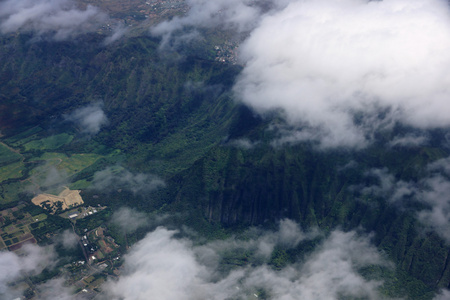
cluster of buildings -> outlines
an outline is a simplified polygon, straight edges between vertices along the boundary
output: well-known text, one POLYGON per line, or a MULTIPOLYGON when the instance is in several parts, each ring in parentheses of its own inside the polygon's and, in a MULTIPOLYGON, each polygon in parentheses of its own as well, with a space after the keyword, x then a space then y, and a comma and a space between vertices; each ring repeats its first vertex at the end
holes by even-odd
POLYGON ((220 62, 227 63, 236 64, 237 62, 237 55, 238 43, 235 43, 227 41, 226 42, 220 45, 216 45, 214 48, 216 52, 216 55, 215 60, 220 62))

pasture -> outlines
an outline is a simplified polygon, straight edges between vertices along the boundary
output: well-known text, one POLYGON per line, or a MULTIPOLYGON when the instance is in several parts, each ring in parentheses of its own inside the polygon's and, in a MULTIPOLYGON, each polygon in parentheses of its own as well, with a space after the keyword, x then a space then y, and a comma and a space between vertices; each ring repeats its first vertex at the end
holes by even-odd
POLYGON ((25 151, 36 150, 52 150, 57 149, 64 145, 69 143, 73 140, 73 136, 66 133, 62 133, 37 140, 33 140, 23 145, 25 149, 25 151))
POLYGON ((23 171, 25 167, 23 162, 19 161, 21 162, 17 162, 9 164, 5 166, 0 167, 0 182, 7 181, 5 180, 19 178, 23 176, 23 171))
POLYGON ((22 157, 20 154, 15 152, 5 144, 1 143, 0 144, 0 166, 12 163, 17 161, 21 159, 22 157))

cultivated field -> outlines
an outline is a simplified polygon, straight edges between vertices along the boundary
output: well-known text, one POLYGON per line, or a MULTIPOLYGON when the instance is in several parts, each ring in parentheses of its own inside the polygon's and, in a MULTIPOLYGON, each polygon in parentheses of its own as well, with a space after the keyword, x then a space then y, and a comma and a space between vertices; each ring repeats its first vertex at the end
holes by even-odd
POLYGON ((61 134, 55 135, 49 137, 31 141, 27 143, 24 145, 25 151, 34 150, 50 150, 59 148, 62 146, 71 142, 73 138, 73 136, 65 133, 61 134))
POLYGON ((9 164, 0 168, 0 182, 10 179, 13 179, 22 177, 22 172, 24 168, 24 163, 22 162, 17 162, 15 163, 9 164))
POLYGON ((0 165, 8 164, 14 162, 15 162, 21 159, 21 155, 15 152, 10 148, 6 145, 2 143, 0 143, 0 165))
POLYGON ((24 206, 20 204, 19 206, 4 210, 0 212, 0 250, 7 247, 10 251, 14 251, 20 249, 24 243, 36 243, 36 240, 31 231, 29 227, 31 224, 39 222, 46 219, 47 215, 41 216, 32 216, 28 213, 24 213, 21 211, 24 206))

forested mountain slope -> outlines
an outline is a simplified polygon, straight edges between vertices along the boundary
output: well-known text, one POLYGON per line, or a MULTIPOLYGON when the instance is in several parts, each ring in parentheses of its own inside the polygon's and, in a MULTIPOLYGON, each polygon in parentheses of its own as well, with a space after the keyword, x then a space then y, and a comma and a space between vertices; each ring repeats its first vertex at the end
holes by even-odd
MULTIPOLYGON (((109 197, 110 205, 119 205, 126 198, 137 207, 147 211, 188 212, 201 223, 237 229, 250 225, 265 226, 286 218, 296 220, 304 229, 317 227, 327 233, 338 227, 344 230, 359 229, 373 234, 374 243, 392 259, 401 270, 424 284, 426 290, 450 286, 449 246, 440 235, 425 228, 416 218, 417 212, 430 207, 413 199, 409 203, 390 201, 390 193, 383 190, 383 180, 389 178, 391 186, 403 181, 420 187, 430 164, 449 155, 449 149, 439 141, 445 139, 445 132, 429 132, 430 142, 427 146, 387 147, 388 136, 409 133, 412 129, 397 127, 390 132, 383 132, 368 148, 360 150, 348 149, 322 150, 307 142, 294 145, 274 146, 269 128, 272 118, 262 119, 233 99, 232 86, 241 68, 235 65, 223 64, 192 55, 180 56, 175 53, 161 54, 158 50, 158 41, 148 37, 132 37, 106 47, 101 44, 101 37, 94 34, 72 42, 31 42, 27 35, 12 35, 0 39, 0 130, 6 137, 38 124, 54 132, 66 126, 68 130, 76 131, 64 119, 74 108, 99 102, 109 121, 97 135, 85 138, 113 149, 119 149, 125 154, 122 163, 132 170, 153 173, 165 179, 166 188, 155 191, 148 198, 129 194, 109 197)), ((91 182, 98 166, 76 176, 91 182)), ((81 143, 65 149, 68 153, 78 147, 89 147, 81 143)))

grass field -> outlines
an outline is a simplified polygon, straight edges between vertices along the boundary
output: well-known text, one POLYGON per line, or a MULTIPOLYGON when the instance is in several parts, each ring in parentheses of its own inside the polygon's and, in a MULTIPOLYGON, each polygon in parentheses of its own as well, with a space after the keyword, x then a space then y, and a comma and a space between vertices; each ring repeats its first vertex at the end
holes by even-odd
POLYGON ((3 165, 11 163, 17 161, 21 159, 21 155, 13 151, 5 145, 1 143, 0 144, 0 165, 3 165))
POLYGON ((38 214, 40 215, 32 216, 33 221, 37 222, 42 221, 46 219, 47 219, 47 215, 45 214, 38 214))
MULTIPOLYGON (((95 154, 74 154, 70 156, 70 157, 62 153, 58 153, 48 152, 37 158, 33 158, 32 160, 39 160, 46 161, 47 163, 46 167, 55 166, 59 170, 64 170, 67 176, 71 176, 79 172, 85 168, 95 163, 102 156, 95 154)), ((39 169, 34 169, 30 174, 35 174, 39 172, 39 169)))
POLYGON ((51 150, 60 148, 62 146, 71 142, 74 136, 64 133, 61 134, 55 135, 41 139, 31 141, 23 145, 25 149, 25 151, 34 150, 51 150))
MULTIPOLYGON (((16 135, 0 139, 0 207, 16 201, 24 200, 20 194, 29 191, 33 191, 40 189, 48 193, 59 193, 62 186, 69 186, 73 189, 85 189, 91 184, 83 178, 76 177, 77 182, 71 183, 72 178, 85 169, 96 164, 100 158, 109 158, 120 154, 119 150, 111 152, 103 145, 99 146, 100 151, 95 151, 91 148, 82 150, 90 153, 79 153, 75 154, 57 153, 58 149, 65 145, 70 144, 74 138, 74 136, 65 132, 42 138, 44 129, 38 126, 28 129, 16 135)), ((32 196, 28 197, 31 201, 32 196)))
POLYGON ((80 190, 87 189, 91 184, 90 182, 84 179, 80 180, 79 180, 69 185, 69 188, 73 190, 80 190))
POLYGON ((0 167, 0 182, 2 182, 9 179, 13 179, 22 177, 22 172, 24 169, 24 163, 22 162, 15 162, 2 167, 0 167))
POLYGON ((9 184, 2 183, 0 186, 0 205, 3 204, 19 200, 19 196, 18 193, 23 191, 26 189, 27 183, 23 183, 16 181, 17 182, 7 183, 9 184))
POLYGON ((75 154, 68 157, 69 158, 63 160, 60 166, 62 168, 66 171, 69 176, 70 176, 79 172, 85 168, 95 163, 98 159, 102 157, 102 156, 95 154, 75 154))

